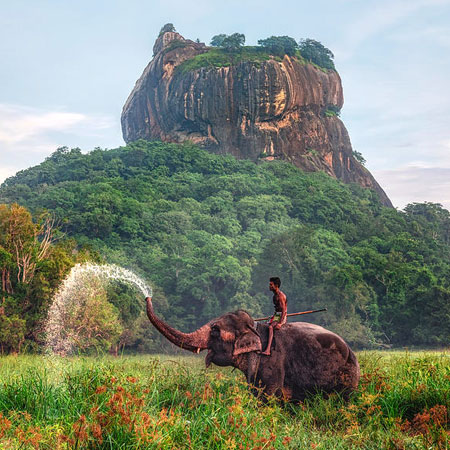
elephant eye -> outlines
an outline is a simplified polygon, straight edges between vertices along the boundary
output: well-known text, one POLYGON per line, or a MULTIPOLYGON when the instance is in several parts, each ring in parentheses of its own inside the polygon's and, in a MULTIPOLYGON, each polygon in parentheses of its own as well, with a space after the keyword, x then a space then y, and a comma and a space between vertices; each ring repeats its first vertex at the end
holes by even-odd
POLYGON ((218 326, 214 325, 213 327, 212 325, 211 332, 211 336, 216 337, 220 336, 220 330, 218 326))

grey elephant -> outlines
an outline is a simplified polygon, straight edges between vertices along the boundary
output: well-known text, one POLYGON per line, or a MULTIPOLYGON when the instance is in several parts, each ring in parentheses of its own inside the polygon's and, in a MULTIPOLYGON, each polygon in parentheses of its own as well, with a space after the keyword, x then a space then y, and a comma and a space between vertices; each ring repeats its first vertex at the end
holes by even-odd
MULTIPOLYGON (((209 350, 205 360, 207 368, 211 363, 221 366, 232 366, 238 368, 245 374, 247 381, 251 386, 259 388, 267 395, 274 395, 289 401, 302 401, 309 394, 319 392, 326 394, 334 392, 342 394, 346 399, 357 388, 360 376, 360 369, 356 356, 342 338, 320 326, 304 322, 288 323, 275 332, 270 356, 260 355, 261 349, 267 345, 268 335, 268 325, 260 323, 256 324, 249 314, 242 310, 225 314, 218 318, 212 320, 192 333, 183 333, 171 327, 155 315, 151 298, 147 297, 147 315, 154 326, 171 342, 181 348, 197 353, 203 350, 209 350)), ((260 389, 254 389, 255 394, 260 389)))

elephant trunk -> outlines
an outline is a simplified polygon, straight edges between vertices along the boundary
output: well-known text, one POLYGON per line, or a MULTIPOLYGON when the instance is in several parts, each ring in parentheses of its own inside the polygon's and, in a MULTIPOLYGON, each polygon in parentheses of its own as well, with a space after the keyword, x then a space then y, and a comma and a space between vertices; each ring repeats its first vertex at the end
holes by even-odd
POLYGON ((151 297, 146 297, 147 309, 147 314, 150 321, 158 330, 163 335, 171 342, 178 347, 197 353, 207 348, 211 329, 210 322, 202 326, 202 327, 191 333, 184 333, 171 327, 155 315, 153 308, 151 297))

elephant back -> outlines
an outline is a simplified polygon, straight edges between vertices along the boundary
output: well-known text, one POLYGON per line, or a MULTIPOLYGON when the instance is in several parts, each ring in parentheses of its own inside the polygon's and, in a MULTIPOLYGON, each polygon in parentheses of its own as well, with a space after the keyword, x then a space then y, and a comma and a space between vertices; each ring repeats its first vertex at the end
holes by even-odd
MULTIPOLYGON (((305 322, 297 322, 286 324, 274 333, 271 358, 265 363, 268 370, 282 367, 286 377, 285 382, 290 388, 294 397, 300 399, 304 397, 307 392, 314 392, 319 389, 326 392, 339 391, 345 394, 357 388, 360 376, 360 368, 356 357, 346 342, 338 335, 320 326, 305 322)), ((267 341, 268 327, 265 323, 258 326, 263 348, 267 341)))

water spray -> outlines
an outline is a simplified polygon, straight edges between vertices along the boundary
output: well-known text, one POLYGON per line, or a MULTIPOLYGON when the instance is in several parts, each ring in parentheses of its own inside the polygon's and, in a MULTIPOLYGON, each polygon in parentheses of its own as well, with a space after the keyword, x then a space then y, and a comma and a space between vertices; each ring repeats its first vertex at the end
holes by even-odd
POLYGON ((95 278, 103 282, 114 281, 119 281, 136 287, 143 294, 143 298, 152 297, 152 288, 133 272, 120 266, 107 264, 99 265, 88 263, 75 265, 58 290, 49 309, 48 317, 45 328, 46 342, 46 346, 48 353, 57 353, 63 355, 69 354, 73 351, 74 342, 69 333, 64 327, 66 317, 70 308, 79 298, 88 296, 92 279, 95 278))

